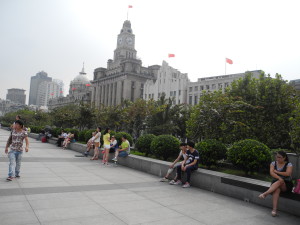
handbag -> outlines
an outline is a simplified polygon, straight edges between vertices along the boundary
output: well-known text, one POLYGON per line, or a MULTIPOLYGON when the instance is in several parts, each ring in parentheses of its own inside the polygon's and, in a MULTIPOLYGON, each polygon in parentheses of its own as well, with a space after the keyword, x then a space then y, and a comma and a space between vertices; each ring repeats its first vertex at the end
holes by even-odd
POLYGON ((298 194, 300 194, 300 179, 297 179, 297 183, 294 189, 293 188, 293 193, 298 194))

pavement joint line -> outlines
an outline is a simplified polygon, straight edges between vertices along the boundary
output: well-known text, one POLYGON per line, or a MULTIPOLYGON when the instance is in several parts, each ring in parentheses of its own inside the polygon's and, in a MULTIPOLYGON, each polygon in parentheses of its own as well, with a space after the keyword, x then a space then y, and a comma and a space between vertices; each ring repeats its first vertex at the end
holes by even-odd
POLYGON ((55 193, 77 192, 93 191, 102 190, 110 190, 125 189, 126 187, 130 187, 129 188, 133 186, 137 188, 158 186, 156 184, 152 182, 140 182, 138 183, 118 183, 112 184, 90 185, 85 185, 71 186, 49 187, 44 187, 24 188, 20 188, 0 189, 0 197, 3 196, 24 195, 46 194, 55 193))

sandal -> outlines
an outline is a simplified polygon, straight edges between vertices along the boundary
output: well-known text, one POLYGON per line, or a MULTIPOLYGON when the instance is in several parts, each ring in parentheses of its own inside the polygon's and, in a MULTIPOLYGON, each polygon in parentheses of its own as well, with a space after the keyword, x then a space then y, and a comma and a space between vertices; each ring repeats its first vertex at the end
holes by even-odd
POLYGON ((278 216, 277 215, 277 211, 276 210, 272 210, 271 215, 274 217, 278 216))
POLYGON ((266 196, 264 194, 260 194, 258 197, 261 199, 265 199, 266 196))

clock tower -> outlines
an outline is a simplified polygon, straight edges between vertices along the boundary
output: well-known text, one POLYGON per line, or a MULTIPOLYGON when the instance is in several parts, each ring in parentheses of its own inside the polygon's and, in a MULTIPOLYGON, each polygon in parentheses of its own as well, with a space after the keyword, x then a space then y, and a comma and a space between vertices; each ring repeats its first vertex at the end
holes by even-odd
POLYGON ((120 33, 117 38, 117 47, 114 52, 114 61, 119 63, 124 59, 136 59, 136 55, 137 51, 135 49, 135 35, 132 33, 131 24, 129 20, 126 20, 123 24, 123 26, 120 33))

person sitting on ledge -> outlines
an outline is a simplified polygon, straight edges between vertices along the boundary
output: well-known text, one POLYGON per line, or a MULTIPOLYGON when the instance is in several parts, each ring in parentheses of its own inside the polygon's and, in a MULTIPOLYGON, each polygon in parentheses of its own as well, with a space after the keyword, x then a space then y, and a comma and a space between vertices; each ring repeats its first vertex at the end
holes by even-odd
POLYGON ((177 169, 177 179, 179 179, 175 182, 170 182, 171 185, 181 185, 182 183, 181 178, 182 174, 180 173, 185 172, 187 173, 187 179, 186 183, 181 187, 185 188, 189 188, 190 186, 190 182, 191 172, 198 169, 199 154, 198 151, 193 147, 195 146, 194 142, 187 142, 187 150, 186 154, 187 156, 181 164, 176 167, 177 169))
POLYGON ((286 153, 282 151, 279 151, 276 156, 276 161, 273 161, 270 165, 270 174, 273 178, 273 180, 269 189, 265 192, 259 195, 259 198, 264 199, 268 196, 266 195, 272 194, 273 202, 273 209, 271 213, 272 216, 277 216, 277 209, 279 197, 281 192, 291 192, 293 187, 293 184, 291 180, 291 176, 293 167, 291 163, 289 161, 288 157, 286 153))
POLYGON ((119 149, 117 149, 115 153, 115 157, 112 160, 116 162, 117 162, 117 158, 120 157, 125 157, 129 155, 130 151, 130 144, 126 137, 126 136, 123 135, 122 138, 122 142, 119 149))
MULTIPOLYGON (((172 173, 177 162, 180 162, 178 161, 182 159, 180 158, 186 159, 187 155, 186 157, 186 143, 181 143, 180 146, 180 152, 178 156, 172 164, 170 164, 169 168, 166 175, 159 181, 164 182, 169 182, 169 177, 171 173, 172 173)), ((175 183, 177 178, 177 173, 173 180, 171 180, 171 183, 175 183)))

